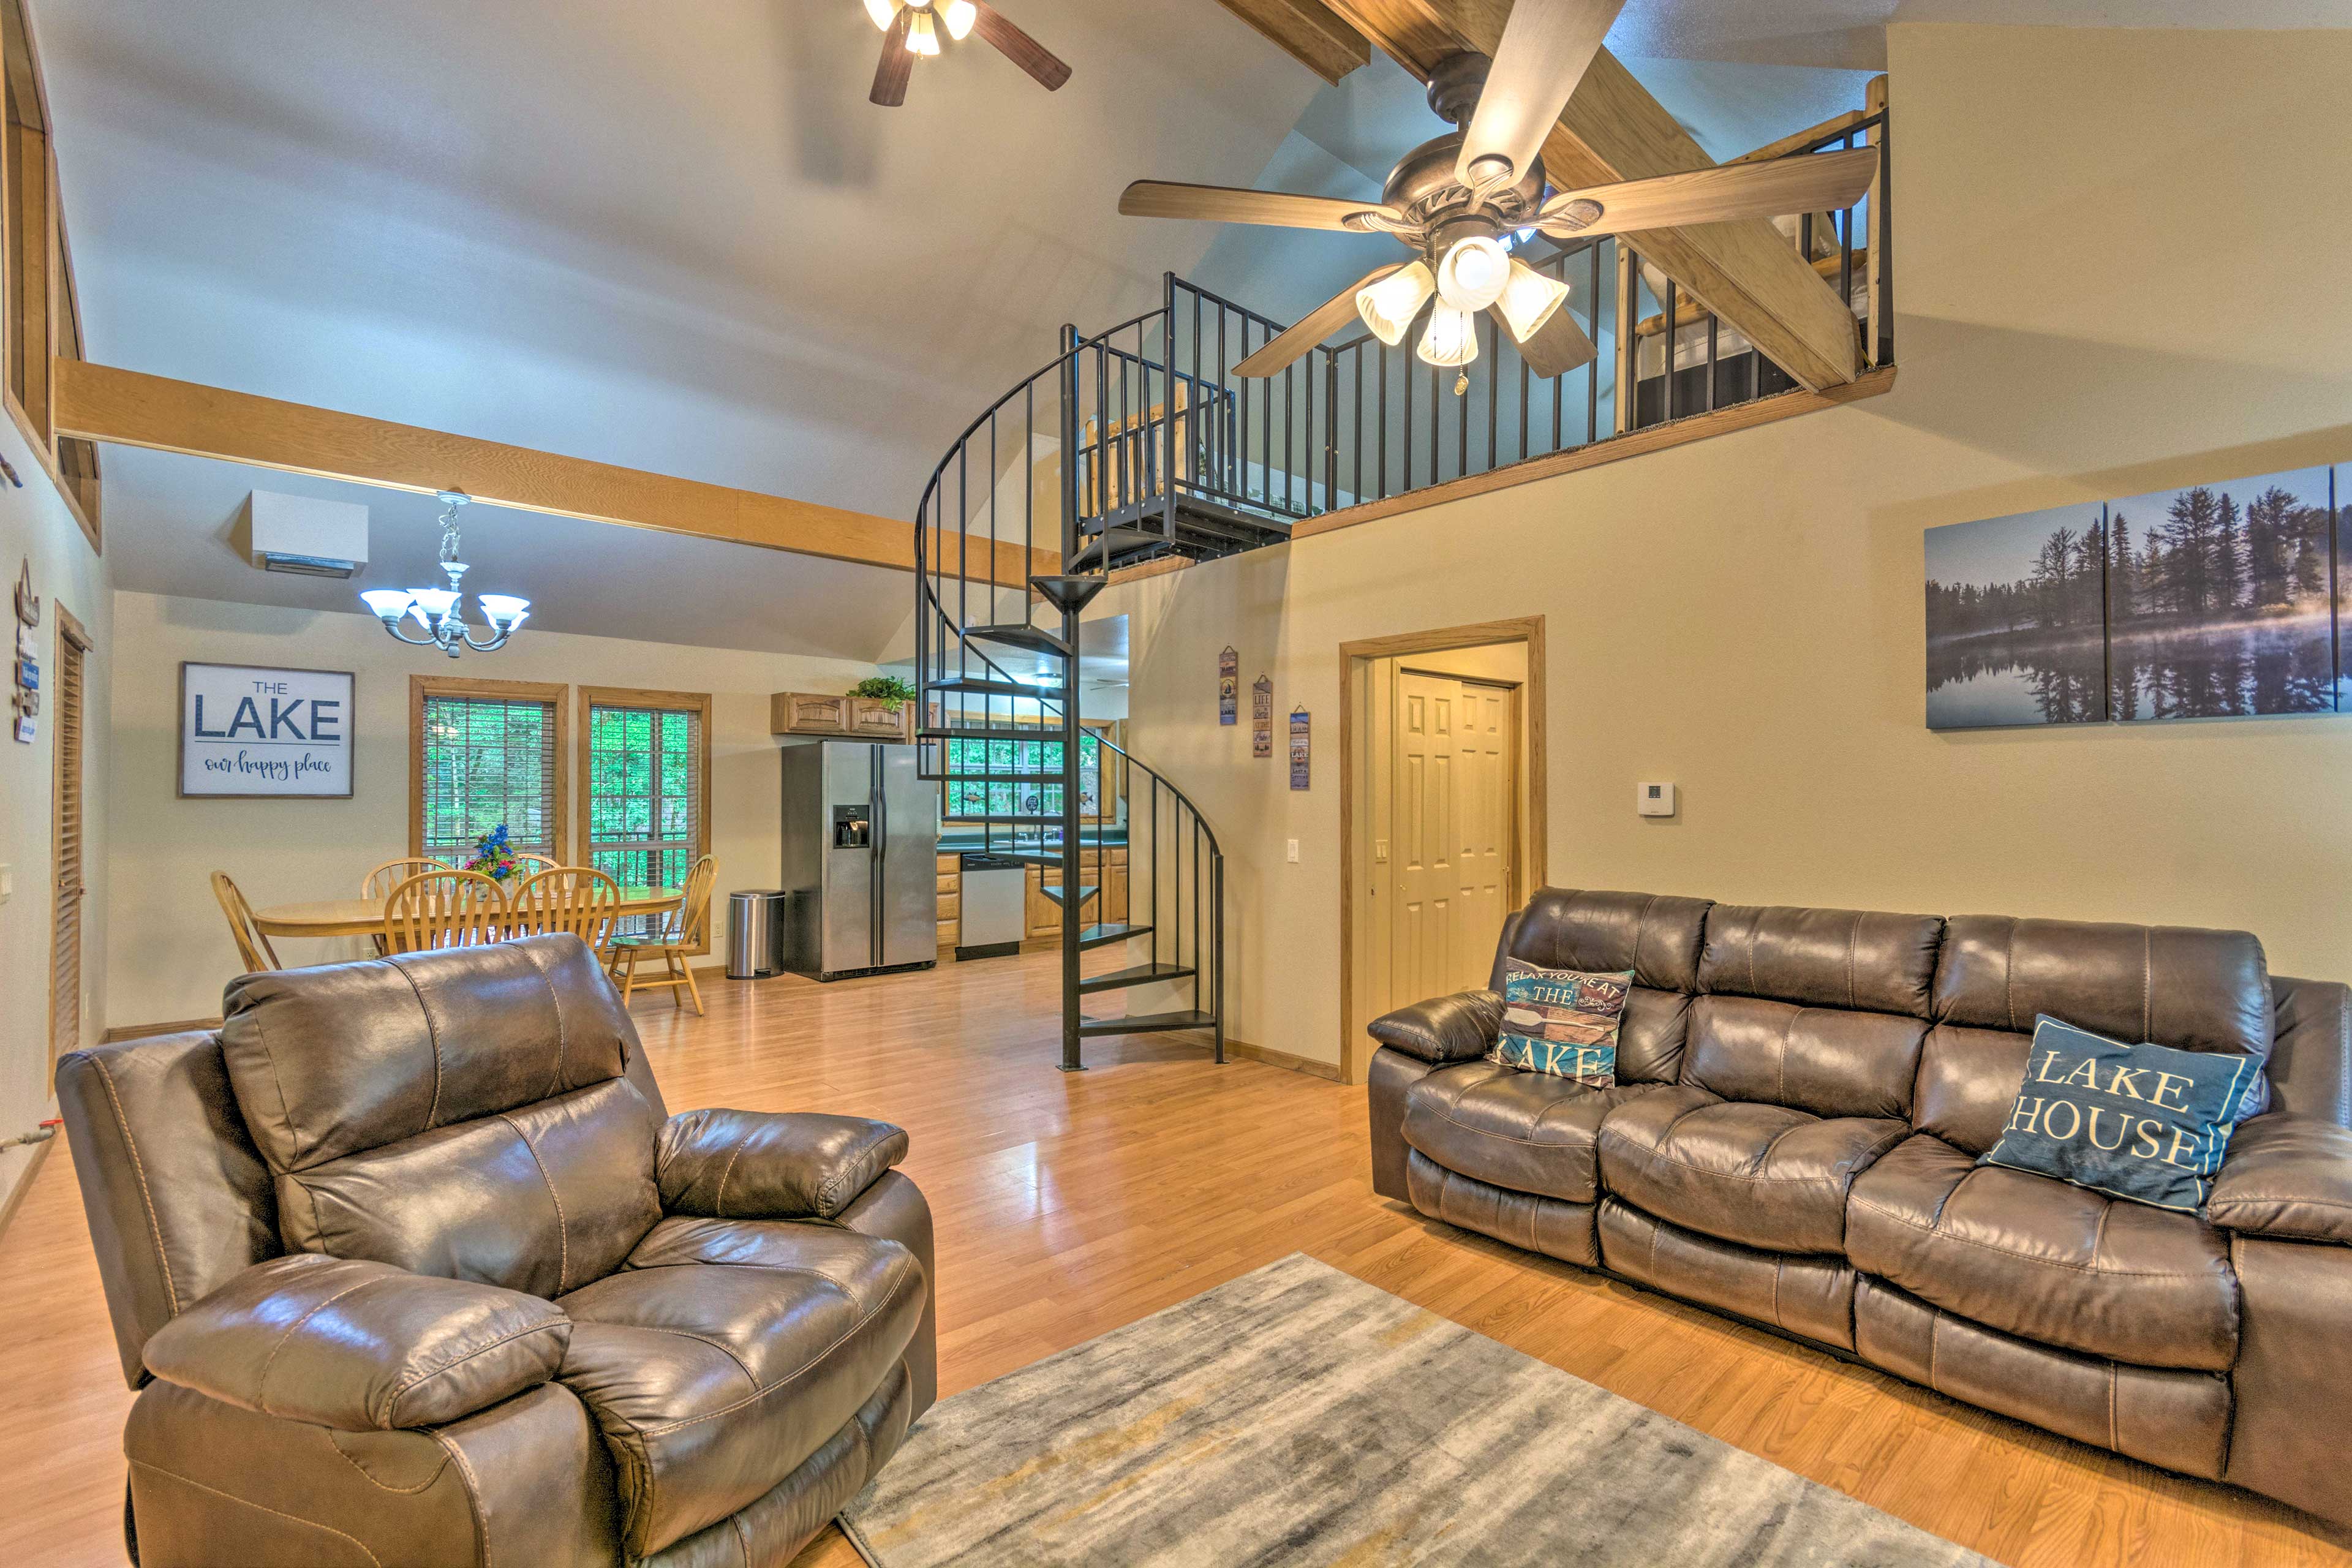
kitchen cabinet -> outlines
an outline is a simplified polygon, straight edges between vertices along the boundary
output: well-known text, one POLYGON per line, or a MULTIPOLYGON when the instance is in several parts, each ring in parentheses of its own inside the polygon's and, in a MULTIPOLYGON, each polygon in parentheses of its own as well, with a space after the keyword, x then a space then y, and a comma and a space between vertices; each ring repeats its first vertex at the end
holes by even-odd
POLYGON ((940 852, 937 858, 938 900, 938 947, 943 951, 952 950, 960 941, 961 853, 940 852))
POLYGON ((910 742, 913 704, 904 704, 893 714, 884 701, 832 694, 776 692, 771 698, 772 734, 847 736, 889 742, 910 742))

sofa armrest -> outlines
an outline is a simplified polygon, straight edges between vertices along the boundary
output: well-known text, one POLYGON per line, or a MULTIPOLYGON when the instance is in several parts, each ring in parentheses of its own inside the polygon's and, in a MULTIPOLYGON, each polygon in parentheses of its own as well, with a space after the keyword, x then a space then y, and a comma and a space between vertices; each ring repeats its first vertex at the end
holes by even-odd
POLYGON ((866 1119, 815 1113, 762 1113, 729 1110, 700 1110, 672 1117, 660 1131, 656 1161, 661 1203, 666 1213, 720 1218, 835 1218, 908 1152, 908 1134, 895 1125, 866 1119))
POLYGON ((1376 1018, 1366 1027, 1373 1039, 1428 1062, 1439 1064, 1477 1058, 1494 1047, 1499 1039, 1503 1005, 1502 994, 1493 990, 1474 990, 1414 1004, 1376 1018))
POLYGON ((145 1344, 145 1366, 157 1378, 254 1412, 353 1432, 439 1426, 472 1414, 551 1380, 568 1348, 572 1324, 566 1313, 543 1299, 486 1284, 415 1274, 384 1264, 301 1252, 251 1266, 167 1323, 145 1344))
POLYGON ((2352 1244, 2352 1130, 2315 1118, 2280 1111, 2255 1117, 2236 1129, 2211 1188, 2206 1213, 2211 1224, 2232 1231, 2277 1238, 2352 1244))

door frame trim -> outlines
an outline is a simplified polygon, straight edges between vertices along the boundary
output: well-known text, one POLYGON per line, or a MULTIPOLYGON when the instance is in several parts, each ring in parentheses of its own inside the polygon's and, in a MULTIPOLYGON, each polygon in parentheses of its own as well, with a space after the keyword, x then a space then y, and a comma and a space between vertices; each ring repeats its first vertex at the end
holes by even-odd
POLYGON ((1527 649, 1528 677, 1522 690, 1526 740, 1523 767, 1528 820, 1526 897, 1548 882, 1548 804, 1546 722, 1545 616, 1538 615, 1342 642, 1339 646, 1339 804, 1340 1065, 1343 1082, 1360 1083, 1370 1054, 1356 1018, 1355 903, 1357 899, 1355 795, 1369 760, 1358 755, 1357 711, 1365 700, 1369 665, 1373 659, 1499 643, 1523 642, 1527 649))

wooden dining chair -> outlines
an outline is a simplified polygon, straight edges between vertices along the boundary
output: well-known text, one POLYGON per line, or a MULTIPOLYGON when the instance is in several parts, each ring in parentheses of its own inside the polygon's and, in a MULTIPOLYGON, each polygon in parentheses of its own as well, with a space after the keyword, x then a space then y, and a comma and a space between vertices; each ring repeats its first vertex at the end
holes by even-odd
POLYGON ((513 857, 519 872, 524 876, 530 876, 548 869, 561 868, 561 862, 551 857, 532 852, 518 852, 513 857))
POLYGON ((510 894, 508 935, 519 936, 566 931, 577 935, 600 957, 609 957, 622 897, 618 882, 604 870, 584 867, 555 867, 527 877, 510 894))
POLYGON ((211 876, 213 889, 229 924, 246 973, 275 971, 282 968, 268 939, 255 922, 250 906, 227 873, 215 870, 211 876))
POLYGON ((484 944, 503 939, 509 909, 505 892, 493 879, 477 872, 444 868, 410 877, 394 888, 385 902, 383 941, 385 952, 394 953, 484 944))
POLYGON ((369 872, 362 881, 361 897, 371 900, 385 900, 399 884, 412 877, 432 871, 455 869, 448 862, 437 858, 421 856, 398 858, 386 860, 369 872))
POLYGON ((685 996, 690 996, 698 1017, 706 1013, 688 960, 689 952, 705 943, 715 875, 715 860, 707 854, 695 864, 684 886, 678 907, 666 914, 658 930, 643 935, 625 934, 613 938, 612 970, 625 1008, 636 988, 669 987, 672 991, 674 1005, 683 1007, 685 996), (659 955, 665 966, 661 973, 640 977, 638 963, 648 955, 659 955))

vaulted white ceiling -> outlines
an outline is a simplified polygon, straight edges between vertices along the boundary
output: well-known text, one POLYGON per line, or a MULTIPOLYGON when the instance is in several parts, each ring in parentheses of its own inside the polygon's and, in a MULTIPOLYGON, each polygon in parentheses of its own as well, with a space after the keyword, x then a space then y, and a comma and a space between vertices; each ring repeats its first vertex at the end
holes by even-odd
MULTIPOLYGON (((1409 78, 1381 59, 1331 90, 1212 0, 1005 0, 1005 10, 1075 68, 1069 85, 1050 95, 976 42, 919 68, 903 110, 865 101, 880 39, 856 0, 405 0, 397 5, 278 0, 38 0, 36 5, 89 356, 140 370, 903 519, 948 442, 985 403, 1050 357, 1060 322, 1099 328, 1152 305, 1171 268, 1280 316, 1307 307, 1365 266, 1366 239, 1118 218, 1118 191, 1139 175, 1343 193, 1372 188, 1398 153, 1440 130, 1409 78)), ((537 600, 534 626, 685 642, 879 658, 910 605, 905 576, 628 530, 478 509, 467 538, 480 575, 537 600)), ((2210 17, 2195 0, 1633 0, 1611 43, 1713 153, 1728 154, 1850 105, 1883 56, 1883 22, 1911 18, 2170 25, 2210 17)), ((435 543, 430 500, 152 453, 108 453, 110 550, 121 587, 328 608, 348 605, 349 587, 255 574, 236 548, 231 518, 254 485, 367 500, 375 513, 374 585, 418 581, 435 543)), ((2314 25, 2343 0, 2240 0, 2233 25, 2314 25)))

